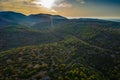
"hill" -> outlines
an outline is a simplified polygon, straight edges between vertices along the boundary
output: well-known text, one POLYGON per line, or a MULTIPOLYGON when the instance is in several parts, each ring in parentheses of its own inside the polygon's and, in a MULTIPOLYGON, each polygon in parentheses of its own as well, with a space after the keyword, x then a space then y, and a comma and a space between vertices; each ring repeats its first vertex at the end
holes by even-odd
POLYGON ((104 20, 96 19, 83 18, 79 19, 68 19, 59 15, 41 14, 35 14, 26 16, 26 15, 19 13, 8 11, 6 12, 0 12, 0 80, 55 80, 108 80, 119 80, 120 78, 120 73, 119 75, 120 67, 120 36, 120 22, 116 22, 104 20))
MULTIPOLYGON (((4 50, 16 47, 28 45, 34 45, 44 43, 49 43, 59 41, 63 39, 67 36, 72 35, 77 37, 91 44, 108 49, 115 51, 120 51, 120 36, 119 38, 120 32, 120 23, 116 22, 102 20, 96 19, 72 19, 68 20, 68 19, 58 15, 53 15, 53 16, 49 14, 39 14, 26 16, 19 13, 11 12, 1 12, 1 17, 4 13, 4 16, 2 17, 6 18, 10 18, 15 24, 10 23, 9 25, 4 25, 4 26, 0 28, 0 36, 1 36, 0 40, 1 44, 0 46, 0 50, 4 50), (53 19, 53 22, 50 21, 50 15, 53 19), (4 17, 6 15, 10 15, 9 16, 10 17, 4 17), (13 15, 14 13, 14 17, 13 17, 12 13, 13 15), (20 16, 24 16, 24 18, 22 17, 20 16), (23 24, 26 23, 27 25, 23 24), (15 16, 15 15, 17 15, 16 17, 15 16), (18 19, 17 18, 19 15, 18 19), (35 23, 34 25, 32 24, 35 23), (11 17, 10 16, 11 15, 12 15, 11 17), (22 19, 19 19, 20 18, 22 19), (25 23, 22 23, 23 22, 25 23)), ((6 21, 5 24, 8 24, 6 21)), ((4 24, 3 22, 0 23, 4 24)))
POLYGON ((67 80, 74 80, 78 79, 91 80, 109 80, 113 79, 115 80, 119 79, 119 74, 118 69, 120 69, 118 64, 117 62, 120 61, 118 57, 120 56, 120 55, 112 53, 101 48, 93 46, 83 41, 82 41, 75 37, 70 37, 62 41, 51 44, 46 44, 38 46, 31 46, 18 48, 6 51, 0 53, 0 61, 2 61, 0 64, 1 71, 0 76, 1 76, 0 79, 13 79, 17 80, 32 79, 53 79, 62 80, 60 79, 67 80))
POLYGON ((0 12, 0 27, 2 27, 12 25, 18 24, 29 27, 34 27, 32 26, 38 25, 38 27, 36 27, 37 29, 39 27, 40 29, 45 27, 48 28, 52 26, 50 26, 51 24, 51 18, 54 22, 55 20, 56 25, 57 24, 61 22, 69 20, 68 19, 64 17, 57 15, 43 14, 35 14, 29 15, 27 16, 21 13, 14 12, 10 11, 6 11, 4 12, 0 12), (40 25, 44 23, 46 25, 40 25))
POLYGON ((61 34, 65 36, 66 35, 73 35, 91 44, 101 47, 104 47, 102 48, 118 51, 120 51, 119 46, 120 48, 120 36, 119 38, 120 32, 120 27, 119 29, 120 25, 119 27, 120 22, 119 24, 118 22, 115 26, 114 24, 116 23, 112 22, 107 21, 109 22, 98 20, 93 21, 89 20, 86 20, 86 19, 83 21, 79 20, 75 21, 77 20, 74 21, 74 20, 68 23, 63 24, 56 28, 55 29, 56 33, 61 34), (106 24, 109 23, 108 25, 106 24))
POLYGON ((17 26, 8 26, 0 29, 0 37, 1 35, 0 42, 0 51, 9 49, 22 46, 32 45, 36 45, 46 43, 50 43, 61 40, 63 38, 61 37, 58 38, 56 35, 54 35, 48 31, 42 32, 44 31, 35 30, 28 27, 23 26, 19 25, 15 25, 17 26))

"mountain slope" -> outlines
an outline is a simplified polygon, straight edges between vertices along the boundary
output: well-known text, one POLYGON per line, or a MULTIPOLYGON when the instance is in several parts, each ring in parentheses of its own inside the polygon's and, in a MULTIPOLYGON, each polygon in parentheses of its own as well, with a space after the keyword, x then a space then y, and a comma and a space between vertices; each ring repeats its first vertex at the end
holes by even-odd
POLYGON ((95 19, 68 19, 58 15, 43 14, 39 14, 31 15, 27 16, 20 13, 12 12, 0 12, 0 80, 41 80, 39 79, 46 80, 100 80, 119 80, 120 78, 120 73, 119 75, 120 67, 120 36, 120 24, 119 22, 115 22, 103 20, 95 19))
POLYGON ((41 15, 34 15, 34 17, 41 16, 45 19, 43 19, 43 22, 36 23, 36 24, 30 27, 28 27, 18 24, 20 25, 15 25, 3 26, 5 27, 0 29, 0 33, 1 39, 0 38, 1 43, 0 48, 2 50, 4 50, 16 47, 27 45, 34 45, 44 43, 54 42, 59 41, 66 37, 67 36, 72 35, 77 37, 82 40, 94 45, 107 49, 119 52, 120 50, 120 31, 119 25, 120 23, 112 22, 107 21, 90 19, 70 20, 63 20, 63 22, 59 21, 55 20, 53 23, 57 23, 58 24, 54 24, 54 26, 51 26, 51 22, 45 22, 44 20, 46 20, 45 15, 43 17, 41 13, 41 15), (13 29, 18 27, 23 27, 25 28, 22 28, 14 29, 14 32, 13 29), (6 29, 8 28, 10 32, 9 33, 6 29), (18 26, 16 27, 13 26, 18 26), (44 27, 39 27, 42 26, 44 27), (29 30, 30 28, 30 32, 29 30), (117 25, 114 25, 115 24, 117 25), (12 28, 9 28, 10 27, 12 28))
POLYGON ((0 29, 0 37, 1 35, 0 42, 0 50, 4 50, 17 47, 21 46, 32 45, 36 45, 45 43, 49 43, 61 40, 61 37, 58 38, 56 35, 54 35, 48 31, 43 32, 43 31, 36 30, 26 27, 19 25, 15 25, 17 26, 11 26, 5 27, 0 29))
MULTIPOLYGON (((6 51, 0 53, 0 61, 2 61, 0 64, 1 71, 0 76, 1 79, 15 79, 19 80, 24 79, 53 79, 62 80, 60 79, 69 80, 79 79, 92 80, 96 79, 99 80, 107 80, 112 79, 117 80, 119 77, 118 71, 116 76, 114 73, 107 73, 111 70, 116 70, 118 69, 114 68, 115 64, 114 60, 119 60, 112 57, 111 56, 112 54, 108 51, 102 50, 98 48, 92 46, 74 37, 70 37, 63 41, 51 44, 47 44, 38 46, 33 46, 23 47, 6 51), (102 60, 100 59, 103 58, 102 60), (105 62, 110 62, 108 63, 105 62), (4 63, 3 61, 4 59, 4 63), (9 70, 9 74, 8 72, 9 70)), ((116 58, 118 57, 116 54, 116 58)), ((117 68, 120 66, 116 66, 117 68)))
POLYGON ((0 12, 0 27, 2 27, 12 25, 19 24, 24 26, 31 27, 38 29, 41 28, 39 29, 46 27, 48 28, 52 26, 50 26, 51 24, 51 19, 56 22, 54 23, 56 24, 69 20, 67 18, 57 15, 43 14, 35 14, 29 15, 27 16, 21 13, 14 12, 10 11, 6 11, 4 12, 0 12), (44 23, 46 25, 40 25, 44 23))
POLYGON ((16 25, 17 24, 24 23, 24 21, 22 20, 26 19, 26 16, 23 14, 15 12, 10 11, 6 11, 4 12, 0 12, 0 21, 1 19, 0 23, 0 27, 8 26, 9 25, 16 25), (1 23, 1 21, 2 21, 2 22, 1 23), (4 23, 4 24, 3 25, 3 23, 4 23), (6 23, 8 24, 5 24, 6 23))
MULTIPOLYGON (((86 22, 82 21, 71 21, 71 22, 60 25, 58 25, 60 26, 54 29, 56 33, 56 34, 63 35, 72 35, 78 37, 79 39, 83 39, 82 40, 94 45, 105 48, 105 49, 109 49, 111 50, 120 52, 120 36, 119 38, 120 34, 120 27, 119 29, 120 26, 118 24, 119 27, 117 27, 111 23, 111 26, 110 24, 108 28, 108 24, 106 27, 106 23, 105 21, 103 22, 102 20, 102 23, 99 23, 99 21, 94 22, 84 21, 86 22), (98 26, 101 25, 103 26, 98 26)), ((116 24, 114 22, 112 23, 116 24)), ((116 23, 119 24, 120 24, 120 23, 116 23)))

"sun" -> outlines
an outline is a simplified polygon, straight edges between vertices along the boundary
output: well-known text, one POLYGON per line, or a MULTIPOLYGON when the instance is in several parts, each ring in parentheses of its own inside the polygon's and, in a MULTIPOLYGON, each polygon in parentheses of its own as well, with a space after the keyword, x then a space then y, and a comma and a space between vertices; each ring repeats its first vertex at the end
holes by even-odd
POLYGON ((51 9, 54 4, 55 0, 40 0, 40 4, 44 7, 50 9, 51 9))

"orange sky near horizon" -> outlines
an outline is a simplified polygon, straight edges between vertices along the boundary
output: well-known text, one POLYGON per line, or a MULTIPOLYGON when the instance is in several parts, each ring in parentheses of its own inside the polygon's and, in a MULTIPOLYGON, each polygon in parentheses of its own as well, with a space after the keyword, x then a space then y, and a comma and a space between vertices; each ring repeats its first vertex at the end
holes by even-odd
POLYGON ((85 3, 84 0, 75 0, 80 2, 79 4, 72 2, 72 0, 67 1, 69 0, 64 1, 66 0, 59 0, 59 2, 54 4, 51 9, 46 8, 42 6, 40 2, 42 0, 0 0, 0 11, 13 11, 22 13, 27 15, 32 14, 36 14, 43 13, 48 14, 61 15, 67 17, 116 17, 116 18, 120 17, 120 11, 116 9, 113 8, 115 7, 104 6, 106 7, 104 7, 100 5, 94 5, 96 4, 89 6, 89 4, 85 3), (35 2, 40 4, 35 4, 34 1, 37 1, 35 2), (108 10, 109 9, 111 10, 108 10))

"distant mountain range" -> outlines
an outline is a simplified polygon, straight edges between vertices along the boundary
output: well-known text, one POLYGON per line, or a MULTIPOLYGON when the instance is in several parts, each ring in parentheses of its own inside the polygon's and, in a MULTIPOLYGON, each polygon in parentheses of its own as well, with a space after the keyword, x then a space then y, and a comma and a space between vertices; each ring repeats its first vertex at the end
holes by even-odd
POLYGON ((1 27, 6 25, 10 25, 13 24, 11 25, 15 24, 13 25, 21 24, 19 25, 29 26, 30 27, 40 23, 45 22, 48 24, 46 25, 50 25, 51 23, 51 19, 56 21, 60 21, 67 20, 67 18, 57 15, 43 14, 36 14, 27 16, 23 14, 15 12, 7 11, 5 12, 0 12, 0 25, 1 27))
POLYGON ((108 20, 118 22, 120 22, 120 19, 105 19, 108 20))
MULTIPOLYGON (((43 42, 45 41, 46 42, 57 40, 59 40, 59 38, 63 36, 62 34, 67 35, 69 34, 64 34, 67 32, 72 33, 72 32, 76 33, 76 34, 73 35, 76 35, 80 36, 79 33, 81 33, 83 34, 83 31, 81 32, 81 28, 77 35, 76 31, 75 29, 78 27, 78 30, 83 26, 88 28, 91 27, 91 29, 88 29, 92 31, 93 26, 94 27, 99 29, 96 31, 100 31, 99 28, 103 28, 108 29, 106 28, 110 29, 111 28, 115 30, 116 28, 116 31, 119 30, 120 26, 120 23, 118 22, 114 22, 105 20, 95 19, 86 18, 74 19, 68 19, 59 15, 41 14, 35 14, 27 16, 23 14, 9 11, 5 11, 7 12, 0 12, 0 23, 1 39, 5 41, 6 42, 7 38, 10 38, 8 35, 12 36, 11 37, 11 40, 7 39, 12 42, 8 43, 5 43, 1 44, 1 46, 5 46, 5 44, 6 44, 6 48, 17 46, 22 45, 31 45, 43 42), (55 35, 49 34, 49 37, 50 39, 54 37, 55 38, 51 40, 47 40, 48 34, 52 32, 49 32, 54 30, 55 35), (35 41, 26 41, 31 39, 31 37, 34 37, 35 39, 35 41), (43 41, 40 38, 42 33, 43 36, 47 38, 43 38, 43 41), (21 40, 23 36, 24 35, 24 37, 26 39, 21 41, 21 40), (61 30, 65 32, 61 34, 61 32, 60 32, 61 30), (3 34, 5 36, 7 36, 2 38, 3 34), (17 42, 17 45, 16 43, 12 43, 14 42, 12 41, 17 42), (72 30, 68 31, 66 31, 70 29, 72 30), (10 32, 12 33, 8 33, 8 31, 10 32), (23 34, 23 35, 19 35, 22 34, 23 34), (20 36, 15 36, 18 35, 20 36), (47 30, 47 34, 46 32, 47 30), (60 33, 58 33, 59 31, 60 33), (19 45, 18 43, 19 42, 19 45), (29 43, 26 43, 27 42, 29 43), (8 45, 9 44, 11 45, 8 45)), ((80 35, 82 36, 80 37, 84 36, 86 35, 80 35)), ((116 46, 118 44, 117 42, 116 46)), ((84 34, 86 34, 85 32, 84 34)), ((88 37, 87 35, 86 37, 88 37)), ((86 30, 85 31, 86 33, 86 30)), ((96 32, 95 33, 96 35, 96 32)))
MULTIPOLYGON (((59 15, 42 14, 32 14, 27 16, 21 13, 14 12, 10 11, 6 11, 4 12, 0 12, 0 27, 13 25, 21 25, 29 27, 32 27, 40 29, 48 28, 52 26, 56 26, 62 23, 62 24, 70 21, 86 22, 87 24, 87 22, 91 24, 93 24, 97 22, 100 23, 104 23, 104 21, 107 25, 107 23, 110 24, 116 25, 116 27, 119 26, 119 23, 110 21, 97 19, 86 18, 74 19, 68 19, 59 15)), ((115 22, 115 19, 114 20, 115 22)))

